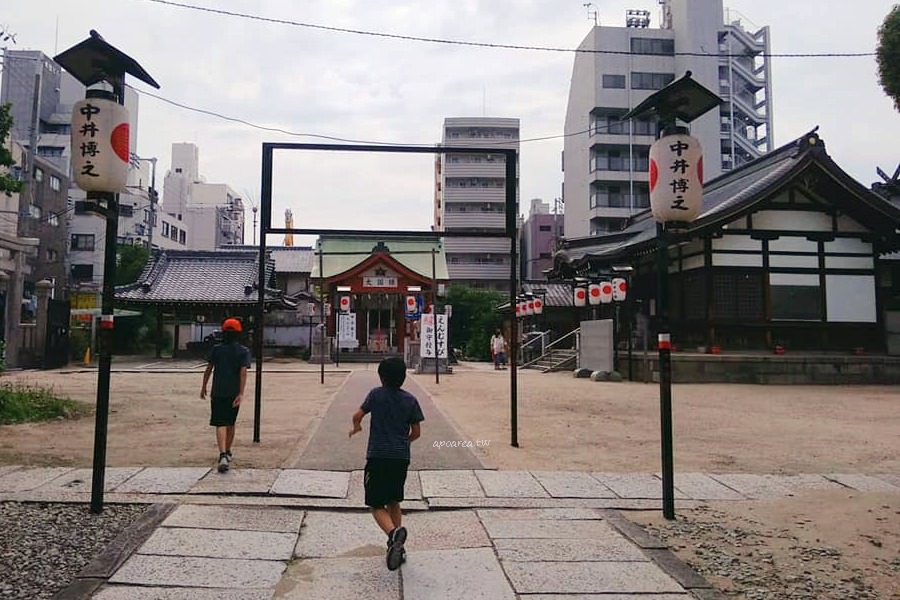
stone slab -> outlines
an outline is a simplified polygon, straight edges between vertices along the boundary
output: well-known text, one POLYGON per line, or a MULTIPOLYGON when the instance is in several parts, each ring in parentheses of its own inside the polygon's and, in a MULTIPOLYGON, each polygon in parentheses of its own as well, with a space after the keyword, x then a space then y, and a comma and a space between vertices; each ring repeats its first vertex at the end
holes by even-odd
POLYGON ((532 474, 548 492, 553 498, 613 498, 617 497, 615 493, 589 474, 582 472, 552 471, 532 471, 532 474))
POLYGON ((650 534, 642 527, 626 518, 619 511, 603 511, 605 522, 616 529, 622 535, 640 548, 645 549, 666 549, 667 545, 658 538, 650 534))
POLYGON ((404 597, 416 599, 471 600, 515 600, 515 596, 492 550, 488 548, 474 548, 457 550, 439 550, 413 553, 409 553, 406 564, 402 568, 404 597))
POLYGON ((190 557, 160 556, 135 554, 110 579, 110 583, 119 583, 152 586, 195 587, 210 588, 243 589, 273 588, 277 585, 285 568, 285 563, 278 561, 250 560, 190 557))
POLYGON ((423 498, 442 497, 472 497, 477 498, 484 497, 485 493, 473 471, 469 470, 447 470, 443 471, 419 471, 423 498))
POLYGON ((520 594, 555 593, 582 594, 633 594, 673 593, 685 591, 675 581, 652 563, 640 562, 504 562, 503 566, 516 592, 520 594))
POLYGON ((534 477, 527 471, 500 471, 476 470, 475 475, 484 490, 486 497, 529 497, 543 498, 550 497, 548 493, 534 477))
MULTIPOLYGON (((57 490, 77 492, 91 492, 92 486, 93 470, 89 468, 77 468, 60 477, 56 478, 40 487, 37 491, 46 492, 57 490)), ((116 468, 105 468, 104 481, 104 489, 107 493, 141 471, 142 467, 132 467, 116 468)))
POLYGON ((895 486, 900 487, 900 474, 877 474, 876 477, 891 484, 895 486))
POLYGON ((584 521, 549 519, 551 520, 535 520, 483 519, 484 526, 490 538, 494 540, 501 538, 528 539, 596 539, 602 537, 609 538, 612 534, 610 528, 605 522, 597 520, 584 521))
POLYGON ((675 580, 680 585, 684 588, 689 590, 700 589, 711 589, 712 585, 703 577, 693 570, 690 566, 675 555, 675 553, 668 549, 652 549, 646 551, 650 559, 667 574, 675 580))
POLYGON ((206 475, 209 469, 204 467, 148 467, 112 490, 117 493, 136 493, 175 494, 184 493, 191 489, 200 479, 206 475))
POLYGON ((636 546, 611 529, 608 533, 597 539, 496 539, 494 543, 500 560, 513 562, 544 561, 549 560, 561 562, 600 561, 648 561, 647 557, 636 546))
POLYGON ((770 475, 744 474, 709 474, 713 479, 735 490, 747 498, 757 499, 787 496, 792 493, 790 488, 782 478, 770 475))
POLYGON ((347 498, 350 476, 350 472, 322 471, 295 469, 282 471, 271 488, 270 493, 276 495, 303 496, 334 498, 347 498))
POLYGON ((797 475, 777 476, 780 482, 790 489, 794 493, 806 490, 839 490, 843 488, 840 484, 826 478, 825 476, 817 474, 795 474, 797 475))
POLYGON ((900 487, 894 485, 880 478, 872 476, 860 474, 829 474, 825 476, 830 480, 835 481, 842 485, 864 492, 879 492, 900 493, 900 487))
POLYGON ((48 483, 72 470, 71 468, 63 467, 50 467, 48 468, 26 468, 14 470, 1 476, 0 477, 0 492, 23 492, 33 490, 42 486, 48 483))
MULTIPOLYGON (((662 480, 654 475, 645 473, 591 473, 594 477, 622 498, 637 499, 662 499, 662 480)), ((675 498, 687 498, 685 494, 675 489, 675 498)))
POLYGON ((217 589, 158 587, 107 585, 97 594, 93 596, 94 600, 271 600, 274 590, 237 590, 217 589))
POLYGON ((599 520, 604 517, 598 510, 589 508, 537 508, 527 509, 480 509, 476 511, 480 518, 485 519, 530 520, 543 519, 576 520, 599 520))
POLYGON ((653 594, 651 595, 641 594, 578 594, 574 595, 566 594, 538 594, 526 596, 528 600, 695 600, 688 594, 653 594))
POLYGON ((705 474, 701 473, 676 473, 674 477, 674 483, 676 488, 692 499, 703 500, 741 500, 745 499, 742 495, 705 474))
POLYGON ((22 467, 16 465, 0 465, 0 478, 7 474, 22 467))
POLYGON ((306 600, 310 599, 353 600, 364 598, 368 600, 396 600, 400 597, 400 571, 390 571, 386 569, 383 554, 377 557, 333 558, 329 559, 306 559, 294 561, 289 565, 276 589, 275 596, 281 600, 306 600))
POLYGON ((88 564, 82 568, 77 577, 87 579, 92 578, 99 580, 103 583, 118 570, 125 561, 137 551, 176 507, 172 504, 157 503, 148 507, 127 527, 116 535, 106 546, 103 550, 93 556, 88 564))
POLYGON ((203 505, 180 505, 163 523, 163 527, 179 527, 292 533, 297 534, 300 530, 305 515, 305 511, 272 507, 207 506, 203 505))
POLYGON ((294 556, 300 558, 342 558, 379 556, 383 560, 386 548, 386 537, 369 513, 312 512, 308 514, 294 550, 294 556))
POLYGON ((139 549, 137 553, 160 555, 239 559, 274 560, 290 560, 297 537, 294 533, 261 532, 257 531, 160 527, 139 549))
POLYGON ((215 470, 211 470, 190 489, 188 493, 197 494, 268 494, 280 471, 276 469, 232 469, 222 475, 215 470))
POLYGON ((405 545, 411 551, 438 550, 483 547, 491 547, 491 542, 483 526, 474 511, 436 511, 404 515, 403 523, 408 531, 408 540, 405 545))
MULTIPOLYGON (((661 501, 657 499, 624 499, 620 498, 600 499, 573 498, 569 499, 535 498, 495 498, 449 497, 447 498, 428 498, 428 506, 432 509, 462 509, 467 508, 486 509, 490 508, 505 509, 544 508, 586 508, 607 509, 614 508, 632 510, 652 510, 661 509, 661 501)), ((698 506, 701 502, 690 500, 683 500, 677 503, 677 509, 686 509, 698 506)))

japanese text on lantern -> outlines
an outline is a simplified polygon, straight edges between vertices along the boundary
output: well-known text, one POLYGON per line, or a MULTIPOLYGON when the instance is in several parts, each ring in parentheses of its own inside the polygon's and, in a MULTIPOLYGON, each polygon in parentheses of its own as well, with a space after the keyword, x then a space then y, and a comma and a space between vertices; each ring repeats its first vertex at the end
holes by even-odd
POLYGON ((685 194, 690 190, 690 180, 685 177, 690 165, 685 157, 683 156, 690 147, 688 143, 679 138, 675 143, 670 144, 669 148, 674 154, 670 169, 673 174, 673 178, 670 184, 675 195, 671 205, 671 209, 676 210, 689 210, 685 203, 685 194))
MULTIPOLYGON (((93 118, 93 117, 101 112, 100 107, 95 104, 88 102, 80 107, 79 112, 84 118, 84 122, 79 131, 79 132, 86 140, 81 143, 80 148, 81 157, 96 157, 101 153, 99 147, 95 138, 99 130, 93 118)), ((99 177, 99 174, 95 172, 95 166, 90 158, 86 158, 81 170, 80 174, 84 176, 99 177)))

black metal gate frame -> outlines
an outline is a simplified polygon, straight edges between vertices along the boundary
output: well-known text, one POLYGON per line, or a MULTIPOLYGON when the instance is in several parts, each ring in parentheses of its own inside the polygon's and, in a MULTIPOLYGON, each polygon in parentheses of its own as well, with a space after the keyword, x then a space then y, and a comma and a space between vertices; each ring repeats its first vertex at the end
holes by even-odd
MULTIPOLYGON (((262 147, 261 196, 260 208, 261 216, 257 317, 254 345, 256 361, 254 431, 253 442, 260 442, 265 297, 266 269, 265 255, 267 234, 321 235, 382 237, 388 240, 395 238, 421 238, 432 239, 436 237, 507 238, 510 243, 509 305, 511 314, 518 292, 517 253, 517 226, 518 150, 508 148, 441 146, 377 145, 289 143, 263 142, 262 147), (505 158, 505 227, 503 232, 463 229, 439 232, 430 231, 370 230, 272 227, 273 161, 275 150, 337 151, 348 152, 421 154, 502 154, 505 158)), ((510 407, 511 445, 518 448, 517 423, 517 388, 518 326, 515 318, 510 318, 510 407)))

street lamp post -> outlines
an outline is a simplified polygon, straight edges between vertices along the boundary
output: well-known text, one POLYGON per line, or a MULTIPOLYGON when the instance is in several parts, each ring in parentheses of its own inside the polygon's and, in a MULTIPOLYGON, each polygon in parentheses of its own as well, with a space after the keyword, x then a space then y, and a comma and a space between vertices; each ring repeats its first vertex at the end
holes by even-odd
POLYGON ((698 140, 688 135, 687 128, 677 125, 678 120, 688 123, 723 103, 722 99, 692 79, 688 70, 685 75, 647 98, 624 116, 622 120, 656 115, 659 125, 660 136, 650 149, 649 173, 651 210, 657 223, 657 253, 658 289, 657 312, 659 319, 658 339, 660 396, 660 409, 663 516, 670 520, 675 519, 671 371, 671 337, 668 310, 668 235, 670 230, 683 229, 700 214, 702 207, 702 149, 698 140))
POLYGON ((89 38, 56 56, 55 61, 88 88, 104 82, 112 87, 112 92, 97 88, 87 89, 85 100, 76 104, 73 111, 72 141, 74 178, 78 186, 87 192, 88 200, 96 202, 94 210, 106 218, 106 226, 101 313, 101 325, 92 482, 91 509, 93 513, 102 513, 105 472, 111 365, 118 214, 118 194, 125 189, 130 153, 128 116, 124 106, 124 82, 126 72, 157 89, 160 85, 133 59, 106 42, 96 31, 91 30, 89 38))

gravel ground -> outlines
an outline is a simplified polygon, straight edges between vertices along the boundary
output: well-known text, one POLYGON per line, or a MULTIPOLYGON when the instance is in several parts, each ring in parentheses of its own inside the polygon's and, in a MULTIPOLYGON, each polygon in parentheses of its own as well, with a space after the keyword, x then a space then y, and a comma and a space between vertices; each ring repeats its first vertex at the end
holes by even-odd
POLYGON ((0 593, 0 600, 49 598, 72 581, 79 571, 104 549, 111 540, 134 521, 146 508, 142 505, 107 505, 101 515, 93 515, 85 504, 24 503, 2 502, 0 506, 0 593))

